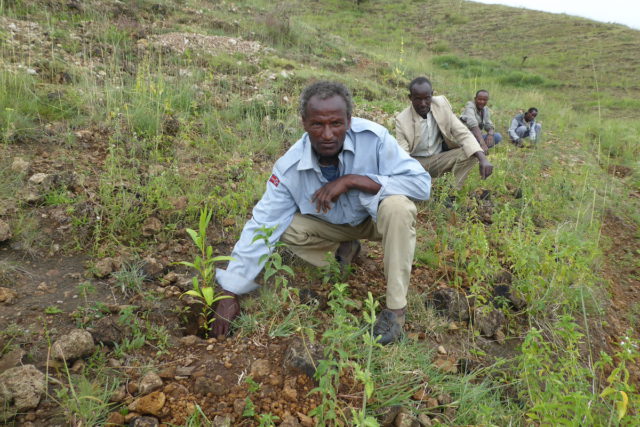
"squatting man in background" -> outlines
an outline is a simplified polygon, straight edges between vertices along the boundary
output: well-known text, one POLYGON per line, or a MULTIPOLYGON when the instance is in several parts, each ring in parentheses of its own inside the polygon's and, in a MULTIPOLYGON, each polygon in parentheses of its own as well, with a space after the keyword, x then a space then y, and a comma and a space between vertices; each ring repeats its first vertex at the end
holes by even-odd
POLYGON ((538 109, 534 107, 531 107, 524 113, 519 114, 514 117, 509 128, 509 134, 511 141, 519 147, 523 147, 523 140, 528 137, 535 145, 539 141, 541 133, 541 124, 536 122, 536 118, 538 114, 538 109))
POLYGON ((472 133, 483 150, 485 154, 488 154, 488 150, 502 141, 501 133, 495 132, 495 127, 490 116, 490 111, 487 105, 489 100, 489 92, 483 89, 476 92, 474 99, 466 104, 460 119, 472 133), (486 131, 483 135, 482 131, 486 131))
POLYGON ((448 172, 453 173, 455 180, 455 190, 461 189, 467 176, 472 168, 478 163, 481 177, 485 179, 490 176, 493 170, 493 166, 488 160, 483 149, 473 135, 454 113, 446 97, 442 96, 433 96, 433 91, 431 83, 426 77, 417 77, 409 85, 409 98, 412 105, 408 107, 397 115, 395 120, 396 136, 399 145, 423 166, 426 171, 433 177, 439 177, 448 172))
POLYGON ((374 328, 374 334, 381 337, 380 342, 384 344, 397 340, 402 334, 407 302, 407 295, 416 240, 415 226, 417 210, 411 199, 428 200, 432 180, 419 163, 404 152, 385 128, 368 120, 352 117, 352 96, 343 84, 321 81, 307 87, 301 95, 300 112, 305 133, 275 164, 264 194, 253 210, 253 216, 245 225, 231 255, 233 259, 225 270, 217 269, 216 279, 229 297, 218 302, 213 330, 215 336, 228 334, 231 321, 240 313, 239 296, 258 288, 254 280, 265 264, 259 260, 271 250, 262 240, 252 241, 261 226, 276 227, 270 238, 271 246, 280 239, 295 254, 316 266, 327 265, 326 254, 330 252, 347 264, 361 248, 357 239, 381 240, 384 248, 384 271, 387 282, 386 307, 378 316, 374 328))

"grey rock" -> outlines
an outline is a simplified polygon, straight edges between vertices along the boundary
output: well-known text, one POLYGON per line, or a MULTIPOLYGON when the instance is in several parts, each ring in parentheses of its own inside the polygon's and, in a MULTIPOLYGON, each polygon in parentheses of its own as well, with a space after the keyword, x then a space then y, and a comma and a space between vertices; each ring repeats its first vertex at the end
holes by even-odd
POLYGON ((18 173, 26 173, 30 166, 30 162, 26 161, 20 157, 15 157, 12 162, 11 167, 11 171, 18 173))
POLYGON ((202 342, 202 339, 195 335, 188 335, 181 338, 180 339, 180 343, 185 346, 192 346, 202 342))
POLYGON ((3 242, 8 240, 12 238, 12 234, 11 230, 9 226, 6 222, 1 219, 0 220, 0 242, 3 242))
POLYGON ((41 186, 45 189, 49 189, 54 180, 52 175, 44 173, 36 173, 29 178, 28 183, 31 185, 41 186))
POLYGON ((161 221, 157 218, 152 216, 147 218, 143 224, 142 229, 142 234, 147 237, 152 236, 160 232, 163 226, 161 221))
POLYGON ((405 408, 402 408, 396 417, 393 425, 396 427, 421 427, 420 422, 412 415, 410 411, 405 408))
POLYGON ((393 405, 395 406, 386 407, 382 409, 378 416, 379 422, 382 427, 388 427, 393 426, 395 420, 402 407, 398 405, 393 405))
POLYGON ((0 401, 4 402, 3 409, 0 413, 0 420, 5 420, 15 416, 16 413, 35 408, 38 406, 41 397, 45 390, 45 375, 32 365, 25 365, 23 366, 11 368, 0 374, 0 401))
POLYGON ((154 372, 148 372, 140 379, 138 387, 139 393, 140 395, 144 395, 156 390, 157 390, 163 386, 163 382, 161 378, 154 372))
POLYGON ((232 422, 231 418, 227 416, 217 415, 216 415, 213 420, 212 425, 213 423, 213 427, 231 427, 231 422, 232 422))
MULTIPOLYGON (((0 358, 0 373, 1 373, 20 364, 23 357, 25 353, 21 348, 17 348, 10 351, 0 358)), ((2 348, 2 344, 0 344, 0 348, 2 348)))
POLYGON ((256 359, 251 365, 250 376, 255 379, 261 379, 269 375, 271 369, 269 361, 264 359, 256 359))
POLYGON ((100 278, 104 278, 113 272, 117 270, 117 264, 113 258, 108 257, 100 260, 94 264, 94 273, 95 277, 100 278))
POLYGON ((292 415, 285 415, 282 420, 282 421, 279 425, 279 426, 284 427, 301 427, 301 425, 296 417, 292 415))
POLYGON ((69 334, 61 336, 52 346, 52 354, 55 359, 60 360, 65 360, 68 362, 92 354, 95 348, 95 346, 92 335, 87 330, 77 329, 71 331, 69 334))
POLYGON ((422 427, 431 427, 433 424, 430 417, 425 414, 421 413, 422 414, 419 414, 417 419, 422 427))
POLYGON ((427 299, 426 304, 435 308, 440 313, 456 321, 466 321, 470 319, 471 304, 465 295, 451 288, 442 288, 437 290, 427 299))
POLYGON ((92 334, 93 338, 96 343, 101 343, 107 346, 113 346, 122 342, 126 338, 130 337, 132 333, 130 326, 120 324, 115 316, 108 315, 98 320, 87 330, 92 334))
POLYGON ((214 379, 202 376, 204 377, 196 377, 194 384, 194 392, 204 395, 211 393, 217 396, 222 396, 227 395, 230 391, 224 382, 215 381, 214 379))
POLYGON ((162 274, 164 269, 164 265, 154 257, 147 257, 143 259, 143 263, 142 268, 145 275, 151 279, 155 279, 162 274))
POLYGON ((298 372, 303 373, 312 378, 314 377, 317 365, 323 356, 323 347, 317 344, 312 344, 296 337, 289 344, 283 358, 283 368, 286 374, 293 372, 298 372))
POLYGON ((0 287, 0 303, 13 304, 17 298, 17 292, 11 289, 3 287, 0 287))
POLYGON ((506 320, 504 313, 500 310, 494 309, 487 311, 486 308, 476 308, 474 311, 474 324, 478 330, 479 329, 483 336, 488 337, 494 336, 503 326, 506 320))
POLYGON ((137 417, 131 420, 129 424, 130 427, 155 427, 159 426, 159 420, 154 417, 146 416, 140 416, 142 417, 137 417))

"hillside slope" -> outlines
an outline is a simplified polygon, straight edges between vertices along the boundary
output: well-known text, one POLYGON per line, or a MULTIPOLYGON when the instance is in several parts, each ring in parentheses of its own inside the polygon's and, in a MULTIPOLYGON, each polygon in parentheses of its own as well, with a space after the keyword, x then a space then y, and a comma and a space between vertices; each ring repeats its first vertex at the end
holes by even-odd
POLYGON ((640 286, 640 136, 638 75, 640 31, 583 19, 455 0, 319 0, 315 1, 111 0, 0 0, 0 382, 3 399, 0 421, 10 425, 121 425, 132 422, 171 425, 558 425, 638 425, 640 286), (531 106, 538 106, 544 134, 539 146, 519 148, 505 142, 489 154, 496 172, 484 182, 475 171, 457 194, 447 176, 434 181, 432 201, 418 204, 418 236, 404 340, 384 348, 369 340, 365 320, 385 294, 381 244, 368 241, 351 274, 313 268, 279 249, 271 259, 260 290, 242 300, 242 313, 228 339, 207 336, 211 311, 194 294, 193 278, 211 280, 182 262, 228 254, 268 180, 273 162, 303 134, 296 107, 301 88, 318 79, 340 80, 354 92, 355 114, 381 123, 393 130, 393 115, 408 106, 406 84, 417 75, 427 75, 458 111, 479 88, 489 89, 494 120, 503 135, 513 115, 531 106), (82 337, 64 348, 79 350, 60 357, 53 342, 82 337), (197 230, 205 247, 196 248, 187 227, 197 230))

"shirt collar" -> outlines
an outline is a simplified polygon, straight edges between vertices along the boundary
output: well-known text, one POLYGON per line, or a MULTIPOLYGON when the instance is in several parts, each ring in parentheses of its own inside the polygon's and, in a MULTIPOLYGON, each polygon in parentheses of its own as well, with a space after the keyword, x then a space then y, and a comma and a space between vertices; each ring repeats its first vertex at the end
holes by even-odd
MULTIPOLYGON (((303 137, 303 150, 302 155, 297 167, 299 171, 312 169, 320 173, 319 163, 318 165, 317 157, 313 151, 310 140, 307 133, 303 137)), ((350 128, 346 134, 345 140, 343 144, 343 149, 339 155, 340 162, 342 163, 342 156, 345 151, 349 151, 355 154, 355 146, 353 141, 355 134, 350 128)))

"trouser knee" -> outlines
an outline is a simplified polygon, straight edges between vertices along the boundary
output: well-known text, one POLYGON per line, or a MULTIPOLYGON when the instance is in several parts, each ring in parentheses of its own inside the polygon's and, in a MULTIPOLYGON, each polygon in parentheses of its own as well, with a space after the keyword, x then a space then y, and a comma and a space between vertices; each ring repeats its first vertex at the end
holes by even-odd
POLYGON ((378 211, 379 218, 392 218, 396 221, 400 220, 404 220, 410 223, 414 222, 417 215, 417 209, 415 205, 408 197, 401 195, 394 195, 386 198, 381 202, 378 211))

